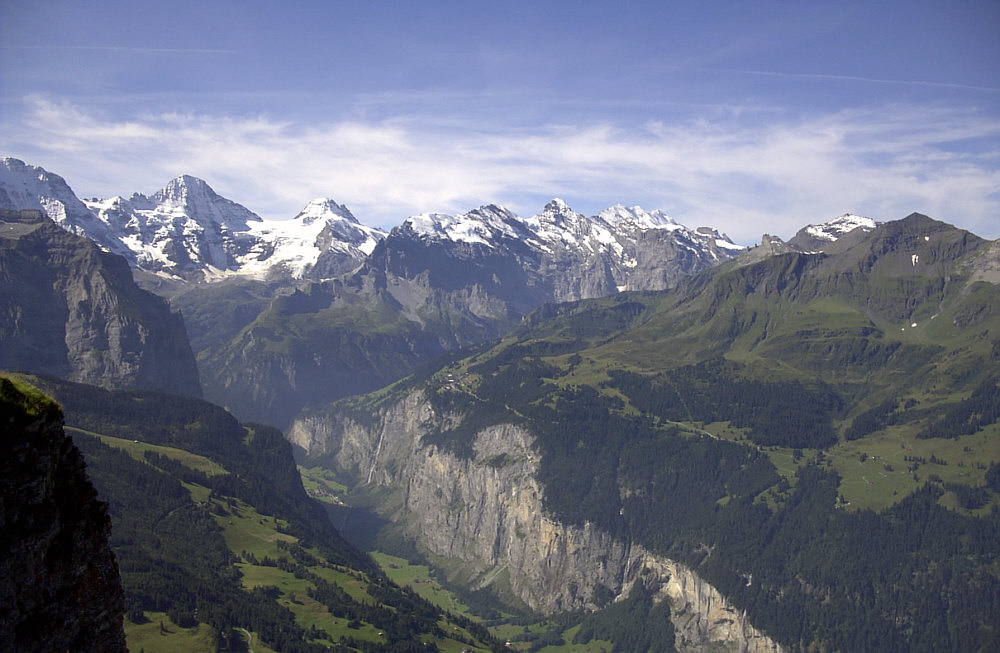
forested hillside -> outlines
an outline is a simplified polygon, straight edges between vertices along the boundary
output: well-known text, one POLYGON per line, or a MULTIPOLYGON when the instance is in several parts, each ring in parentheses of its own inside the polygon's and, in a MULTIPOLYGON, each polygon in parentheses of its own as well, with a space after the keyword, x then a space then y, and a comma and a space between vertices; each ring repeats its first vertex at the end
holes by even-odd
POLYGON ((263 644, 276 651, 305 652, 330 650, 387 651, 434 650, 464 645, 483 651, 499 647, 486 630, 462 616, 450 615, 389 580, 368 556, 343 541, 318 505, 306 495, 287 442, 275 428, 240 424, 224 410, 205 402, 154 393, 114 392, 53 379, 33 377, 33 381, 57 398, 65 410, 67 430, 86 457, 88 470, 101 498, 108 502, 113 528, 110 544, 118 559, 125 593, 126 631, 131 649, 171 647, 175 650, 244 650, 263 644))
MULTIPOLYGON (((559 388, 565 375, 556 368, 521 360, 497 370, 477 369, 486 379, 470 394, 441 390, 437 399, 448 412, 473 415, 482 422, 465 424, 473 430, 495 420, 509 420, 511 413, 537 436, 542 455, 540 478, 547 489, 546 506, 561 519, 573 523, 593 522, 618 537, 630 539, 692 566, 729 598, 748 611, 753 623, 783 644, 815 644, 843 650, 987 650, 997 645, 996 617, 1000 608, 1000 583, 990 570, 996 562, 1000 522, 996 511, 981 508, 996 501, 996 492, 986 487, 982 469, 971 475, 979 480, 969 485, 932 480, 885 511, 853 510, 844 500, 833 454, 816 447, 829 441, 779 443, 762 451, 751 438, 754 428, 794 433, 803 426, 795 411, 784 424, 778 418, 784 397, 769 404, 766 395, 749 398, 774 419, 748 428, 736 443, 709 433, 697 416, 668 420, 652 412, 629 413, 623 400, 586 386, 559 388), (975 514, 944 506, 969 490, 978 495, 975 514), (499 408, 489 420, 488 407, 499 408), (780 472, 776 464, 793 463, 780 472)), ((440 446, 461 448, 470 432, 461 427, 433 441, 440 446)), ((885 467, 866 458, 860 465, 876 478, 885 467)), ((950 462, 959 466, 978 457, 971 455, 950 462)), ((998 447, 991 443, 981 454, 995 455, 998 447)), ((606 388, 628 394, 610 380, 606 388)), ((991 441, 1000 436, 994 427, 988 436, 991 441)), ((828 420, 822 432, 833 433, 828 420)), ((949 466, 941 460, 930 469, 949 466)))

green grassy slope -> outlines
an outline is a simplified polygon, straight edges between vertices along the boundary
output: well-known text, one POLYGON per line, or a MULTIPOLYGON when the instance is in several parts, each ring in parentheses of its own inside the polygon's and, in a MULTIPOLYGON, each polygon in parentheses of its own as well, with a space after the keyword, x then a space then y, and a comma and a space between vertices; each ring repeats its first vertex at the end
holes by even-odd
POLYGON ((108 502, 113 525, 112 547, 117 556, 126 593, 128 642, 133 650, 245 650, 247 640, 255 651, 324 651, 340 645, 341 650, 386 651, 423 650, 492 650, 500 647, 484 629, 462 616, 448 614, 391 581, 368 556, 350 547, 331 526, 320 508, 306 495, 288 445, 279 433, 267 427, 241 425, 211 404, 145 393, 113 393, 50 379, 33 379, 63 403, 69 432, 87 459, 88 471, 102 499, 108 502))

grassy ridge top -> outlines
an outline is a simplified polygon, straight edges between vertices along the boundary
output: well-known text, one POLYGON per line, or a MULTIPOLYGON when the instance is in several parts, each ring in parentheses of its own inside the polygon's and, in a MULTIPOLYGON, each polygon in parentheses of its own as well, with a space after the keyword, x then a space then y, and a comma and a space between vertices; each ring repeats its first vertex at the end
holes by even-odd
POLYGON ((8 418, 8 422, 3 428, 16 428, 15 424, 9 420, 16 420, 15 415, 21 415, 30 420, 40 419, 52 421, 62 420, 62 407, 54 400, 37 387, 28 382, 25 378, 16 375, 0 374, 0 405, 4 406, 4 411, 8 418))

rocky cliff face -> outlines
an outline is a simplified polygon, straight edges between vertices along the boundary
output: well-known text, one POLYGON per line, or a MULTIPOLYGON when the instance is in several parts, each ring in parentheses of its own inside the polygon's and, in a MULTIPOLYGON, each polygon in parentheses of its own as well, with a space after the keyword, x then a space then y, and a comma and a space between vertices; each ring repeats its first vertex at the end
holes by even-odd
POLYGON ((680 280, 732 258, 744 250, 710 227, 691 229, 677 223, 659 211, 648 212, 639 207, 612 206, 595 216, 587 217, 574 211, 561 200, 556 199, 545 206, 542 213, 526 221, 541 255, 541 269, 553 285, 552 299, 561 302, 607 296, 622 291, 662 290, 676 286, 680 280))
POLYGON ((594 598, 611 592, 620 599, 627 596, 634 583, 643 583, 661 599, 670 599, 680 648, 695 651, 713 645, 740 651, 772 651, 780 648, 755 628, 712 587, 690 569, 629 542, 618 540, 590 524, 570 525, 561 523, 545 512, 542 502, 544 489, 536 479, 539 459, 531 434, 518 426, 502 425, 485 428, 476 436, 473 459, 466 460, 421 442, 423 434, 446 426, 457 417, 436 414, 421 392, 414 392, 366 425, 343 414, 334 419, 317 415, 297 420, 288 437, 315 456, 325 454, 360 481, 398 490, 398 505, 389 517, 399 522, 424 552, 439 560, 444 559, 452 579, 476 588, 487 587, 542 613, 598 608, 594 598))
POLYGON ((0 368, 44 373, 114 389, 150 389, 192 396, 201 396, 198 372, 181 316, 172 313, 165 301, 135 285, 126 259, 100 250, 92 241, 68 232, 37 211, 12 211, 0 209, 0 368))
POLYGON ((124 599, 115 558, 109 547, 110 520, 87 477, 83 457, 63 431, 61 412, 57 405, 0 377, 0 513, 0 647, 4 651, 126 651, 123 627, 124 599))

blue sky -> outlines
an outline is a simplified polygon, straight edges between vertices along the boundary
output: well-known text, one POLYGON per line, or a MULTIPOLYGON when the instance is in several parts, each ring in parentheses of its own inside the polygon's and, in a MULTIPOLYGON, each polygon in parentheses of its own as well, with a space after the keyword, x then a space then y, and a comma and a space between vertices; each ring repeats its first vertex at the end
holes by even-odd
POLYGON ((0 0, 0 151, 64 176, 80 197, 151 193, 179 174, 201 176, 220 193, 267 218, 292 218, 312 197, 330 197, 349 206, 362 222, 388 228, 421 211, 461 212, 495 201, 529 217, 556 195, 587 215, 618 202, 663 210, 687 226, 714 225, 741 243, 757 242, 763 232, 789 237, 800 227, 852 211, 885 221, 919 211, 991 238, 1000 238, 1000 2, 632 2, 622 6, 608 2, 87 2, 0 0))

